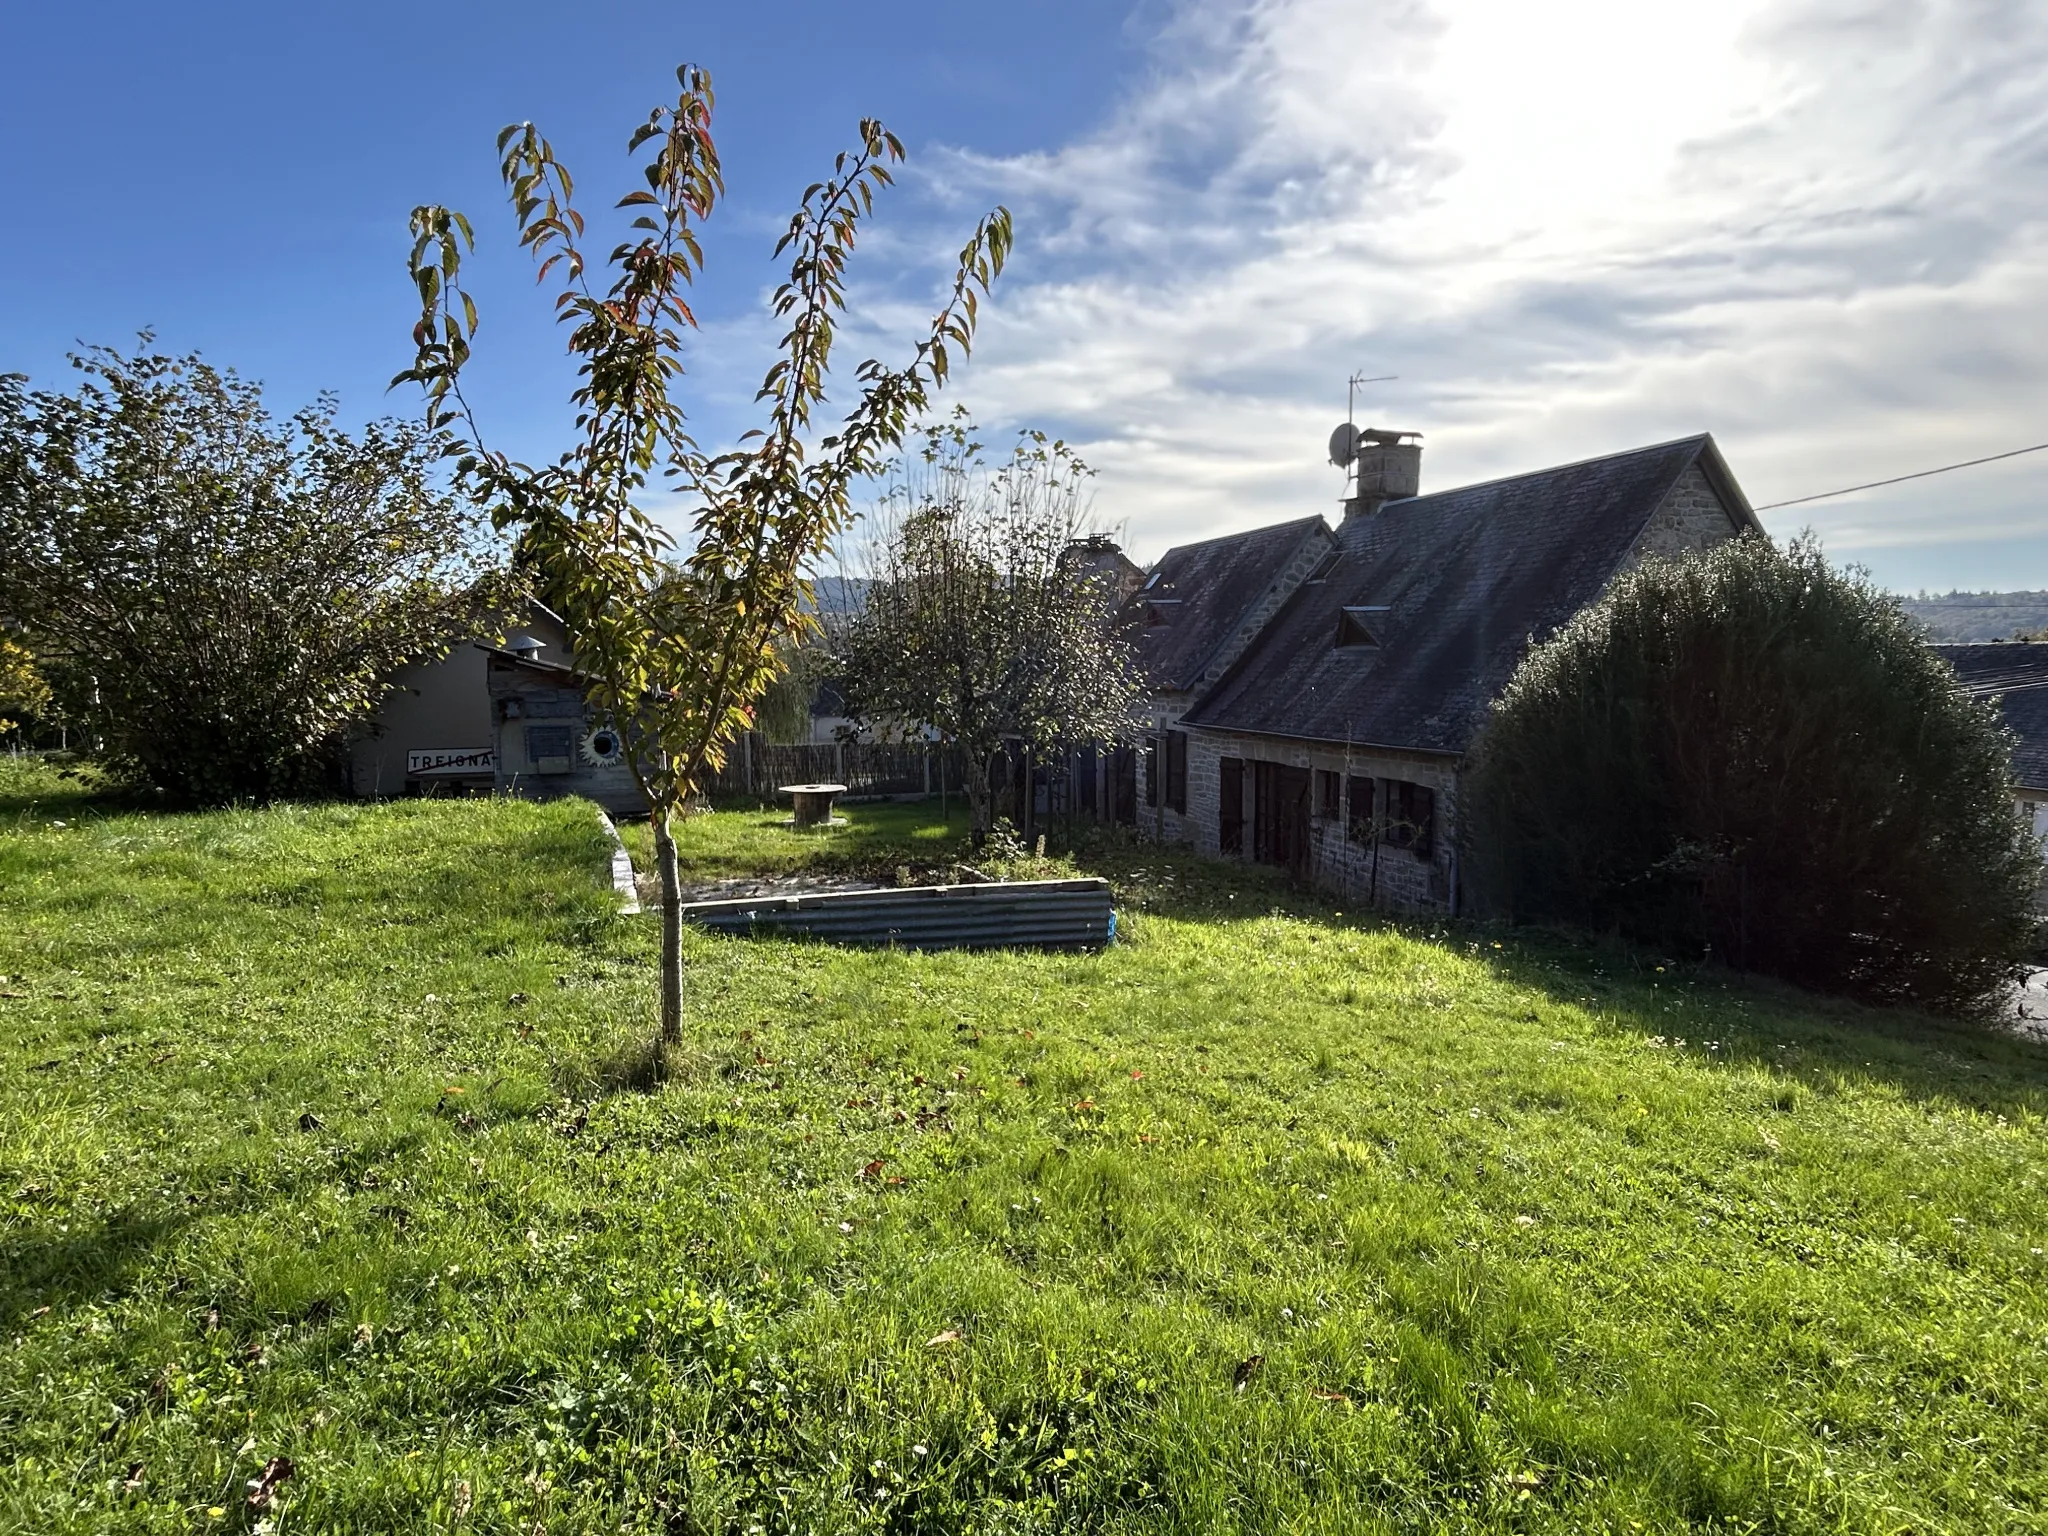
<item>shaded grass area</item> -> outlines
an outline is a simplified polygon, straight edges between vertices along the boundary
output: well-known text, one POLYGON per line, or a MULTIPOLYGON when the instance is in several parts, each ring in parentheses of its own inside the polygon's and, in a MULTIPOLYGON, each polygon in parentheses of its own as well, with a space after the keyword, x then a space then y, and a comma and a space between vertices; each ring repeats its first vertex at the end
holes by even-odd
MULTIPOLYGON (((112 814, 10 822, 0 860, 0 1526, 52 1531, 249 1529, 244 1487, 274 1455, 297 1466, 268 1515, 282 1531, 1134 1531, 2039 1530, 2048 1519, 2048 1157, 2042 1139, 2048 1063, 2039 1047, 1764 989, 1626 954, 1470 930, 1365 921, 1241 871, 1113 842, 1082 855, 1118 883, 1123 943, 1102 956, 868 953, 692 936, 689 1035, 658 1092, 628 1089, 652 1016, 652 923, 614 918, 589 808, 458 801, 171 818, 112 814)), ((946 860, 951 836, 908 807, 856 807, 842 837, 800 842, 762 815, 700 817, 681 836, 699 874, 946 860)))

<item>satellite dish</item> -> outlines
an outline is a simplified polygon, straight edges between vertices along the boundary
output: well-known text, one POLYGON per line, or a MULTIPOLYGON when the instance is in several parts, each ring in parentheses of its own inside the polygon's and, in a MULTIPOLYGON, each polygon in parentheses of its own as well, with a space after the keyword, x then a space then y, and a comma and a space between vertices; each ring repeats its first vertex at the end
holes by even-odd
POLYGON ((1360 434, 1358 429, 1348 421, 1336 427, 1329 440, 1329 461, 1337 467, 1345 467, 1352 463, 1356 455, 1360 434))

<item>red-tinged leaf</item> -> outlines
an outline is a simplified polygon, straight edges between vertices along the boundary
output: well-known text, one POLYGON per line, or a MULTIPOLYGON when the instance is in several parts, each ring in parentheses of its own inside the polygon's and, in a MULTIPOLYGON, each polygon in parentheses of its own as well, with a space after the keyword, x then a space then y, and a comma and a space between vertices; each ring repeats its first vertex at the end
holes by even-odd
POLYGON ((875 1159, 866 1164, 861 1170, 858 1177, 872 1180, 880 1177, 884 1167, 884 1159, 875 1159))

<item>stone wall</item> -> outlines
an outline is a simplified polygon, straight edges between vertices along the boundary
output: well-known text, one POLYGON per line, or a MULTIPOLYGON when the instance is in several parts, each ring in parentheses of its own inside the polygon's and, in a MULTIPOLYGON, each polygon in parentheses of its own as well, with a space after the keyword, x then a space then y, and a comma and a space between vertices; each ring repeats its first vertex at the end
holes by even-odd
POLYGON ((1455 895, 1456 761, 1446 756, 1348 748, 1195 728, 1189 731, 1187 812, 1184 816, 1144 800, 1141 781, 1140 829, 1149 834, 1221 858, 1221 759, 1234 756, 1245 760, 1242 859, 1251 861, 1255 852, 1256 762, 1264 761, 1376 780, 1376 805, 1383 821, 1392 783, 1405 781, 1426 787, 1435 793, 1435 828, 1428 858, 1378 839, 1364 844, 1351 841, 1344 807, 1335 817, 1323 817, 1319 805, 1310 820, 1307 874, 1315 886, 1355 901, 1400 909, 1450 910, 1455 895))
POLYGON ((1690 465, 1662 502, 1632 548, 1623 568, 1632 569, 1646 559, 1705 552, 1734 537, 1738 531, 1737 523, 1711 485, 1698 463, 1690 465))

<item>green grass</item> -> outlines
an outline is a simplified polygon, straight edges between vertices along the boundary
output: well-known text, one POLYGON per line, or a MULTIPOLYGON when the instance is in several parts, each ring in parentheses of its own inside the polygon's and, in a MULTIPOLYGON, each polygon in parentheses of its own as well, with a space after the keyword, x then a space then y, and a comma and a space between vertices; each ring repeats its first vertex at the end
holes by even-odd
MULTIPOLYGON (((635 1089, 652 1001, 652 922, 614 918, 589 808, 457 801, 168 817, 119 813, 10 769, 0 782, 0 1290, 0 1527, 26 1531, 976 1531, 2036 1531, 2048 1529, 2047 1053, 2028 1044, 1826 1003, 1598 948, 1345 915, 1244 872, 1114 843, 1084 856, 1119 882, 1124 943, 1100 957, 872 953, 692 936, 689 1036, 659 1091, 635 1089), (260 1517, 243 1489, 277 1455, 297 1468, 260 1517)), ((687 825, 684 851, 700 871, 944 860, 912 808, 859 808, 844 840, 796 840, 766 816, 719 814, 687 825)))

